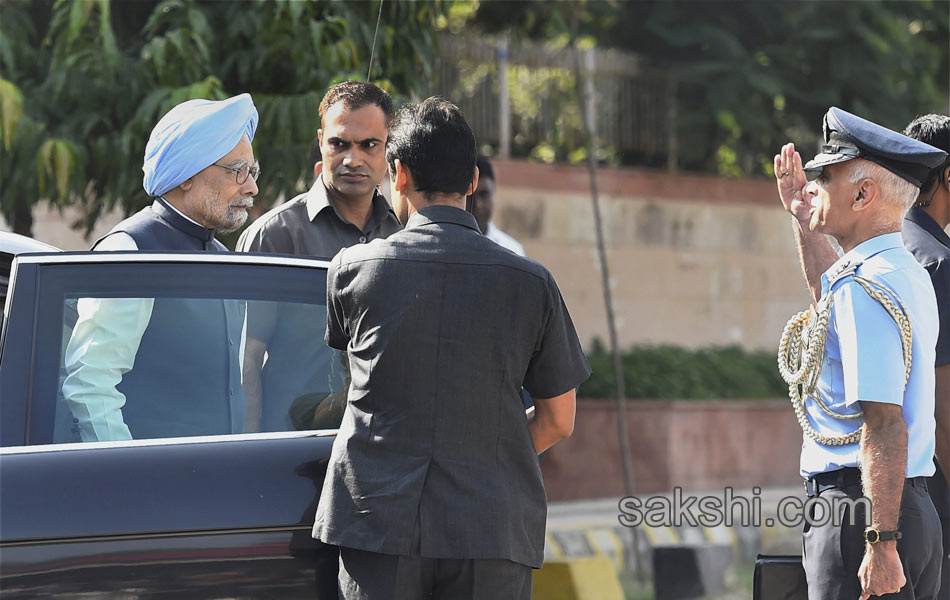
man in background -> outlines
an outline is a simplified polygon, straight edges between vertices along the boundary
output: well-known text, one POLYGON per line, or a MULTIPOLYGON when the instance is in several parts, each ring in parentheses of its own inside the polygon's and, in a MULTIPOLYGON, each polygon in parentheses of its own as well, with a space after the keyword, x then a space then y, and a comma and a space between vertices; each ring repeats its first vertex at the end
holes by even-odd
MULTIPOLYGON (((935 397, 937 470, 929 483, 928 488, 940 518, 943 532, 943 562, 941 591, 950 596, 950 487, 946 476, 950 466, 950 239, 945 230, 950 222, 950 158, 930 173, 929 177, 923 185, 917 201, 905 218, 903 228, 904 245, 929 273, 936 294, 940 325, 936 351, 936 392, 935 397)), ((903 134, 950 153, 950 116, 930 114, 916 119, 907 126, 903 134)))
MULTIPOLYGON (((238 251, 279 253, 330 259, 342 248, 385 237, 402 228, 384 197, 377 188, 386 174, 385 145, 394 110, 390 95, 373 84, 349 80, 329 88, 318 107, 321 125, 310 153, 315 180, 310 190, 268 211, 243 232, 237 244, 238 251)), ((345 394, 334 395, 334 409, 323 421, 313 422, 314 410, 332 390, 345 389, 346 366, 340 354, 321 347, 326 318, 317 306, 288 307, 259 302, 250 304, 244 367, 244 382, 248 400, 247 431, 280 431, 338 426, 345 394), (291 415, 291 406, 299 399, 300 415, 295 420, 291 415)))
POLYGON ((477 163, 480 175, 478 187, 473 194, 472 214, 474 215, 480 230, 486 237, 520 256, 526 256, 523 246, 514 238, 498 228, 492 221, 494 210, 494 197, 496 189, 495 177, 491 163, 486 157, 478 156, 477 163))

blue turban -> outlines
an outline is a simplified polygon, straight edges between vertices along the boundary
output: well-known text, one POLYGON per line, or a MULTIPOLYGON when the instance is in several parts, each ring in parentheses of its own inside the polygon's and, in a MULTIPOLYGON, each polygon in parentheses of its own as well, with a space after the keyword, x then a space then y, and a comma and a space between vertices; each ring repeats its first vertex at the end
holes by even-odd
POLYGON ((222 101, 195 99, 184 102, 171 109, 153 128, 145 150, 143 169, 143 187, 150 196, 159 196, 176 187, 232 151, 245 134, 252 141, 258 121, 258 113, 249 94, 244 93, 222 101))

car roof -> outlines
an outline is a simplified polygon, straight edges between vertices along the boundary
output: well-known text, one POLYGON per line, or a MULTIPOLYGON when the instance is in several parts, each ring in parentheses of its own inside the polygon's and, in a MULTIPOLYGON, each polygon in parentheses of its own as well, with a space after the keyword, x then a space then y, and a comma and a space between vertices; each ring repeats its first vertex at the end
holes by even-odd
POLYGON ((120 263, 170 263, 193 264, 198 263, 215 264, 276 265, 318 268, 327 269, 331 259, 270 253, 214 252, 154 251, 130 251, 90 251, 39 253, 27 253, 16 258, 17 262, 23 264, 44 264, 48 265, 71 264, 120 263))
POLYGON ((15 255, 24 253, 47 252, 57 252, 61 251, 59 248, 32 238, 11 232, 0 231, 0 253, 4 253, 10 255, 15 255))

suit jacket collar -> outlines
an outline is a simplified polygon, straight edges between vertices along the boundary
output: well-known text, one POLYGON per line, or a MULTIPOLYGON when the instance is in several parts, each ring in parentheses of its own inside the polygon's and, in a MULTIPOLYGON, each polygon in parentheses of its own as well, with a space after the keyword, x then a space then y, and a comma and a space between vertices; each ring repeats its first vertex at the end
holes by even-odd
POLYGON ((406 224, 406 229, 423 226, 436 223, 448 223, 463 226, 480 233, 476 220, 472 214, 460 208, 444 205, 430 205, 414 213, 408 220, 406 224))
POLYGON ((908 212, 905 218, 921 227, 943 245, 950 248, 950 238, 947 234, 932 217, 921 208, 914 205, 908 212))
POLYGON ((171 225, 176 229, 190 236, 198 239, 206 243, 214 239, 215 230, 210 228, 206 228, 187 217, 170 204, 163 197, 159 197, 154 200, 151 209, 156 215, 171 225))

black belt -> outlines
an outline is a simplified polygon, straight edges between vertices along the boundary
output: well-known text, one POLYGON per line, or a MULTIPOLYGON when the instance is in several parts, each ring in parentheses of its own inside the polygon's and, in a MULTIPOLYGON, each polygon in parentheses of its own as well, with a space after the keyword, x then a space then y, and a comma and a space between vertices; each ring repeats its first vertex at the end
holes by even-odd
MULTIPOLYGON (((846 487, 857 485, 861 485, 861 472, 859 468, 855 467, 848 467, 836 470, 818 474, 805 480, 805 486, 806 492, 809 498, 817 496, 822 492, 833 488, 842 489, 846 487)), ((927 477, 921 476, 906 479, 905 483, 922 489, 926 491, 926 483, 927 477)))

